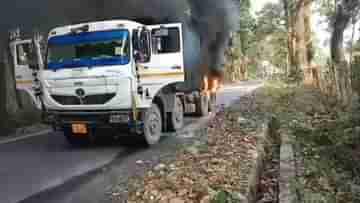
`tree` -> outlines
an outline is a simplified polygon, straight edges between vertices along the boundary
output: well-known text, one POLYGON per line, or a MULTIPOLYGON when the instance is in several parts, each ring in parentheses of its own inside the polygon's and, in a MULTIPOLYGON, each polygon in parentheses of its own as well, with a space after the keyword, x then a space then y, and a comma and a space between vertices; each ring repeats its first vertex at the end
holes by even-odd
POLYGON ((360 39, 358 39, 356 43, 352 46, 352 63, 351 68, 352 78, 351 76, 352 82, 352 86, 354 90, 359 96, 360 94, 360 39))
POLYGON ((299 80, 302 76, 304 79, 304 84, 312 84, 314 76, 313 75, 312 64, 313 56, 311 24, 311 8, 313 0, 282 0, 283 6, 285 13, 286 23, 288 34, 287 40, 288 42, 288 60, 289 68, 288 72, 290 77, 299 80), (303 75, 299 74, 303 71, 303 75))
POLYGON ((284 69, 287 69, 287 57, 288 53, 287 46, 287 34, 286 21, 284 13, 281 4, 275 3, 267 3, 260 12, 257 13, 258 17, 257 23, 256 36, 257 47, 261 54, 260 58, 268 61, 272 64, 278 67, 284 67, 284 69))
POLYGON ((250 11, 251 7, 251 0, 240 0, 240 16, 239 20, 240 28, 237 32, 232 35, 232 45, 227 51, 227 56, 229 63, 227 64, 226 77, 228 81, 247 80, 248 78, 248 74, 249 58, 253 49, 254 45, 256 42, 254 39, 254 31, 256 27, 256 20, 252 15, 250 11))
POLYGON ((289 2, 288 0, 282 0, 284 10, 285 18, 287 33, 288 54, 287 55, 287 72, 289 76, 296 75, 298 71, 296 69, 295 61, 294 46, 293 27, 293 19, 291 13, 289 2))
POLYGON ((316 87, 320 87, 318 79, 317 81, 318 75, 318 71, 314 65, 313 63, 314 57, 313 32, 312 34, 312 30, 311 28, 312 14, 312 0, 308 0, 307 3, 305 0, 304 5, 304 24, 305 30, 304 34, 306 50, 306 62, 307 62, 306 66, 304 70, 304 83, 307 85, 311 85, 316 87))
POLYGON ((240 39, 240 43, 241 51, 243 55, 247 55, 249 50, 255 41, 254 38, 254 33, 256 26, 256 20, 252 15, 250 11, 251 7, 251 1, 249 0, 243 0, 241 1, 240 12, 240 28, 238 32, 239 37, 240 39))
POLYGON ((360 1, 356 0, 342 0, 338 5, 335 13, 333 17, 333 22, 332 27, 333 29, 331 37, 331 57, 333 69, 335 70, 335 78, 337 98, 344 106, 347 106, 350 102, 352 91, 350 72, 350 67, 347 61, 346 61, 343 44, 344 44, 344 31, 349 25, 353 16, 359 12, 360 6, 360 1))

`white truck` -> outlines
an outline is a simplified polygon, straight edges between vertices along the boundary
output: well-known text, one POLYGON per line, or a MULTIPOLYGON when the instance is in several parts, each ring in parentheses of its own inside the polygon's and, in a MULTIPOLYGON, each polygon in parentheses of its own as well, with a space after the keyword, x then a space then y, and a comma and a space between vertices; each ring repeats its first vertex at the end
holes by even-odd
MULTIPOLYGON (((111 20, 107 21, 94 22, 58 27, 49 32, 45 49, 46 54, 42 54, 39 37, 35 37, 31 42, 29 53, 29 65, 26 71, 26 83, 30 82, 28 78, 33 77, 35 82, 39 81, 38 94, 32 92, 35 103, 42 108, 45 115, 45 121, 53 126, 55 130, 62 130, 69 143, 77 145, 87 143, 96 137, 110 135, 114 132, 122 133, 126 131, 143 136, 148 145, 154 145, 159 141, 163 132, 170 131, 176 131, 182 128, 184 123, 184 113, 189 112, 196 112, 203 117, 213 110, 218 84, 216 79, 209 84, 204 85, 201 90, 189 92, 184 90, 184 65, 182 27, 180 23, 156 25, 144 25, 133 21, 123 20, 111 20)), ((22 58, 17 48, 22 46, 19 40, 13 42, 13 53, 15 57, 22 58)), ((16 69, 22 65, 17 62, 16 69)), ((206 76, 203 83, 208 83, 206 76)), ((26 40, 24 43, 28 45, 30 41, 26 40)), ((19 80, 18 84, 24 83, 19 80)))

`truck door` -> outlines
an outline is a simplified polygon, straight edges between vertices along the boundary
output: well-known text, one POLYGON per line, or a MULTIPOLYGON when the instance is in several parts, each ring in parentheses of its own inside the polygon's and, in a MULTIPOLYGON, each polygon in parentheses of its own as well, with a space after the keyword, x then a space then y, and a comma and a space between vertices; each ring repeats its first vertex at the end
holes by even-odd
POLYGON ((22 89, 28 87, 32 87, 33 76, 32 75, 33 71, 29 68, 28 59, 28 55, 31 43, 31 41, 25 40, 27 41, 23 41, 15 42, 14 45, 13 50, 14 54, 13 55, 14 59, 15 75, 17 86, 17 88, 22 89))
POLYGON ((150 61, 148 63, 142 64, 145 70, 142 70, 143 73, 154 76, 158 75, 174 75, 183 76, 184 72, 183 44, 182 31, 182 27, 180 23, 174 24, 167 24, 147 26, 147 27, 151 32, 151 52, 152 52, 150 61))
POLYGON ((15 74, 16 86, 17 90, 29 96, 34 104, 37 108, 41 109, 41 104, 39 98, 35 96, 34 86, 35 87, 33 72, 34 72, 31 68, 30 70, 29 61, 29 56, 31 44, 31 40, 25 40, 19 41, 15 41, 10 44, 11 50, 13 57, 14 70, 15 74))

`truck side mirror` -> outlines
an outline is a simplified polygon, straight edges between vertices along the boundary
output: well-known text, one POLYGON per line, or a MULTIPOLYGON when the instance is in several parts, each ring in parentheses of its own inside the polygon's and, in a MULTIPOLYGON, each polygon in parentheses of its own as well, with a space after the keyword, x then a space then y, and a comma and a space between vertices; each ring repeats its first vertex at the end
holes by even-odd
POLYGON ((151 41, 150 32, 147 30, 143 30, 141 38, 142 38, 141 40, 143 43, 144 60, 144 62, 149 62, 151 58, 151 41))
POLYGON ((43 65, 43 62, 41 46, 42 37, 39 33, 35 33, 30 46, 29 51, 28 57, 29 67, 31 69, 36 70, 40 69, 43 65))
POLYGON ((151 57, 151 43, 150 30, 149 32, 146 28, 142 28, 138 30, 135 30, 134 33, 133 41, 134 53, 134 58, 137 63, 146 63, 150 61, 151 57))

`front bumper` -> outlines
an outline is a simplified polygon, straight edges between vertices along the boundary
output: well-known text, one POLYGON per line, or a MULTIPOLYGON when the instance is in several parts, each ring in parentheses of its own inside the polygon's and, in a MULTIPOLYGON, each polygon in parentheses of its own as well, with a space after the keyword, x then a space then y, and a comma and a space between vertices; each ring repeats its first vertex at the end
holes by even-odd
POLYGON ((52 126, 53 126, 54 130, 59 130, 63 131, 66 129, 71 128, 72 124, 77 123, 84 123, 88 126, 89 131, 93 133, 101 131, 105 131, 121 132, 125 131, 133 133, 141 134, 143 130, 143 124, 142 120, 145 110, 138 110, 138 115, 136 121, 133 117, 133 113, 132 110, 121 110, 117 111, 48 111, 44 114, 44 118, 43 122, 52 126), (115 122, 111 122, 111 116, 115 115, 122 115, 123 118, 127 116, 128 119, 115 122))

